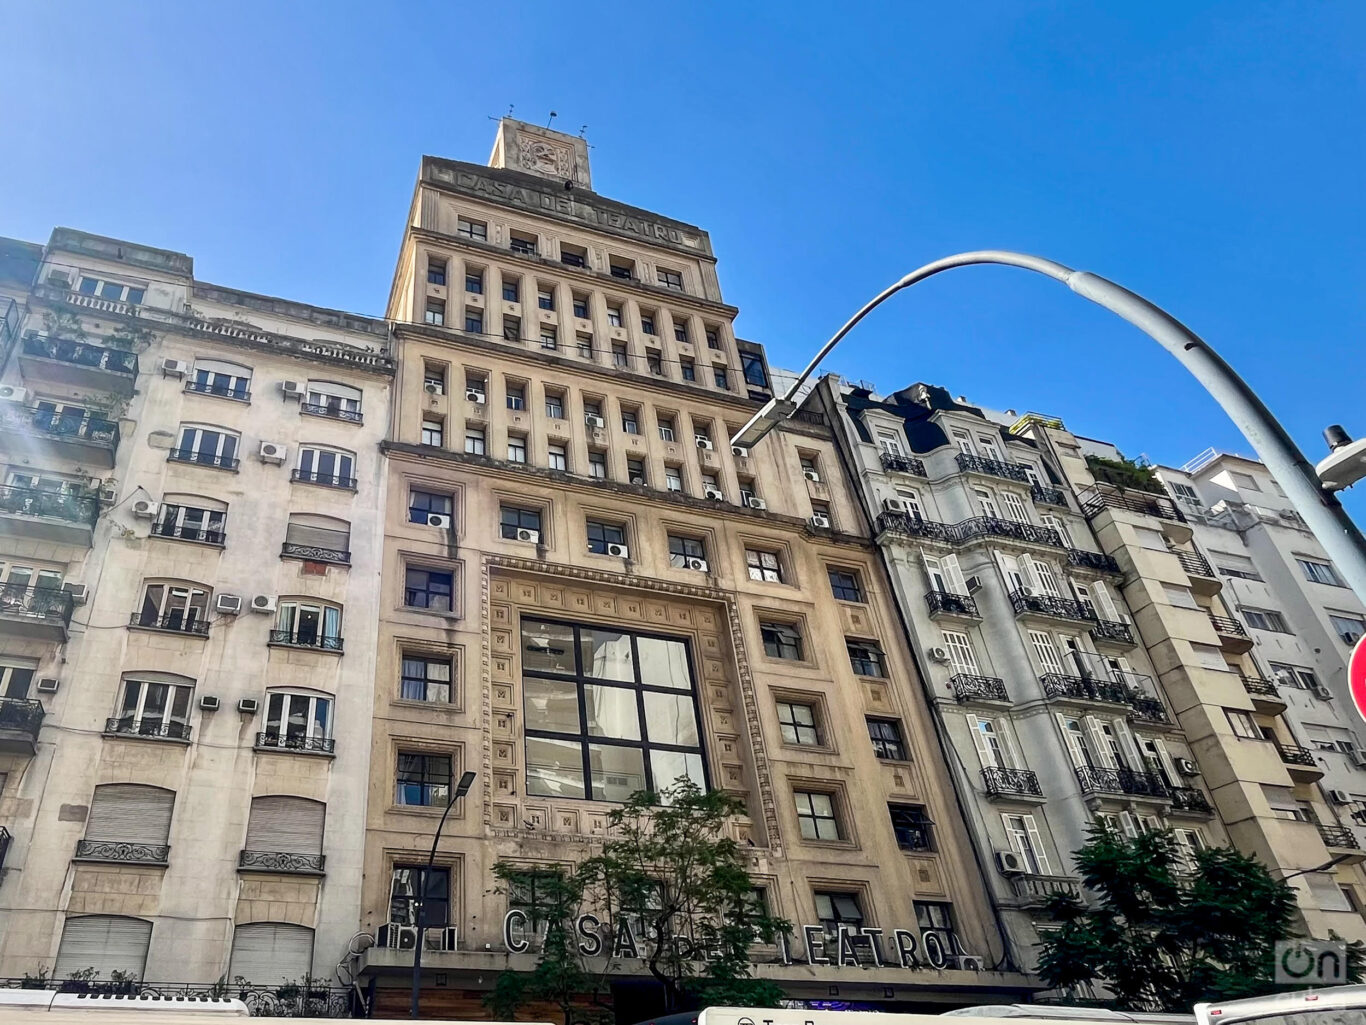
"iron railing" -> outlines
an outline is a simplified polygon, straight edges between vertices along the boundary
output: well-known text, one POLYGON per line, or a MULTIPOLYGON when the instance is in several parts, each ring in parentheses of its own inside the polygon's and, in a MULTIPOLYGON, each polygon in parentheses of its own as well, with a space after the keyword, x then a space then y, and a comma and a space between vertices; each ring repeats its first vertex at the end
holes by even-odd
POLYGON ((1031 498, 1037 503, 1063 507, 1067 507, 1066 493, 1063 489, 1035 483, 1031 485, 1031 498))
POLYGON ((260 749, 325 753, 335 753, 335 738, 325 737, 293 736, 271 731, 257 732, 255 746, 260 749))
POLYGON ((953 525, 929 520, 907 513, 884 512, 877 515, 876 526, 879 533, 887 531, 912 537, 924 538, 949 543, 953 541, 953 525))
POLYGON ((99 511, 98 496, 90 494, 74 494, 65 492, 5 485, 0 487, 0 513, 32 517, 52 518, 93 527, 98 519, 99 511))
POLYGON ((1010 593, 1010 599, 1016 614, 1030 613, 1060 619, 1090 622, 1095 622, 1097 618, 1094 610, 1091 606, 1076 600, 1053 595, 1030 593, 1017 590, 1010 593))
POLYGON ((6 342, 19 331, 22 315, 18 303, 12 298, 0 300, 0 343, 6 342))
POLYGON ((243 385, 234 385, 212 381, 186 380, 184 387, 184 391, 250 402, 250 390, 243 385))
POLYGON ((242 850, 239 856, 239 870, 320 875, 324 873, 325 855, 262 851, 242 850))
POLYGON ((1213 809, 1205 795, 1200 789, 1192 787, 1169 787, 1169 792, 1173 805, 1173 810, 1180 811, 1186 811, 1213 815, 1213 809))
POLYGON ((168 863, 169 846, 113 840, 91 840, 83 839, 78 841, 74 857, 77 860, 132 863, 139 864, 164 865, 168 863))
POLYGON ((1118 509, 1181 523, 1185 523, 1185 518, 1172 500, 1167 495, 1122 487, 1108 483, 1098 482, 1078 492, 1078 499, 1084 515, 1092 519, 1106 509, 1118 509))
POLYGON ((343 652, 343 640, 341 636, 331 636, 321 635, 313 631, 271 630, 269 637, 269 644, 298 647, 339 653, 343 652))
POLYGON ((1035 771, 992 766, 982 768, 982 777, 984 786, 988 795, 1018 795, 1042 797, 1042 790, 1035 771))
POLYGON ((0 869, 3 869, 4 864, 9 849, 12 843, 12 835, 7 828, 0 826, 0 869))
POLYGON ((32 335, 23 339, 22 352, 27 355, 127 376, 136 376, 139 368, 137 355, 132 352, 89 343, 45 336, 32 335))
POLYGON ((1012 884, 1017 898, 1032 904, 1040 904, 1059 894, 1063 894, 1080 898, 1081 894, 1079 883, 1071 877, 1035 874, 1030 873, 1014 876, 1012 884))
POLYGON ((1250 694, 1275 698, 1279 698, 1279 692, 1273 683, 1265 679, 1250 677, 1240 674, 1241 681, 1246 692, 1250 694))
POLYGON ((1127 623, 1115 621, 1099 620, 1090 629, 1091 636, 1098 642, 1109 642, 1132 647, 1135 643, 1131 627, 1127 623))
POLYGON ((1077 776, 1084 790, 1163 798, 1169 797, 1169 792, 1164 781, 1158 774, 1123 768, 1102 768, 1090 766, 1076 768, 1077 776))
POLYGON ((222 546, 225 542, 225 532, 220 529, 198 528, 172 522, 157 522, 152 525, 150 533, 155 536, 222 546))
POLYGON ((1174 549, 1173 552, 1177 557, 1184 571, 1190 576, 1197 576, 1211 578, 1216 576, 1209 562, 1201 555, 1197 553, 1174 549))
POLYGON ((1248 637, 1247 631, 1244 626, 1234 619, 1209 613, 1208 617, 1216 632, 1225 636, 1248 637))
POLYGON ((282 557, 292 557, 317 562, 324 562, 345 565, 350 565, 350 551, 333 549, 316 546, 299 544, 284 541, 281 552, 282 557))
POLYGON ((1055 547, 1066 547, 1056 529, 990 516, 981 516, 962 521, 952 526, 952 540, 961 544, 980 536, 993 536, 1055 547))
POLYGON ((1010 701, 1004 681, 998 678, 962 673, 951 676, 949 683, 958 702, 964 702, 976 700, 999 701, 1010 701))
POLYGON ((190 741, 192 729, 188 723, 155 719, 140 719, 129 717, 111 717, 106 720, 104 733, 113 735, 184 741, 190 741))
POLYGON ((1332 826, 1319 824, 1318 831, 1325 845, 1331 848, 1360 850, 1360 844, 1350 828, 1339 826, 1332 826))
POLYGON ((69 625, 74 603, 71 593, 60 588, 32 586, 26 587, 5 584, 0 586, 0 615, 39 619, 58 619, 69 625))
POLYGON ((1093 552, 1077 549, 1069 549, 1067 553, 1067 561, 1073 566, 1117 574, 1121 572, 1119 565, 1113 557, 1107 554, 1093 552))
POLYGON ((56 439, 77 440, 112 450, 117 448, 120 438, 119 428, 117 422, 82 411, 72 410, 57 411, 5 403, 0 405, 0 427, 12 430, 30 430, 56 439))
POLYGON ((924 462, 918 458, 901 454, 882 452, 881 457, 881 464, 884 470, 899 472, 921 477, 927 477, 924 462))
POLYGON ((955 615, 974 618, 980 618, 974 598, 968 595, 962 595, 936 590, 932 590, 925 595, 930 616, 933 617, 942 614, 955 615))
POLYGON ((180 462, 227 470, 237 470, 240 460, 234 456, 228 456, 207 452, 183 449, 172 449, 168 455, 170 461, 180 462))
POLYGON ((0 702, 0 730, 11 730, 25 733, 35 738, 39 733, 45 713, 43 705, 36 699, 1 697, 0 702))
POLYGON ((358 482, 356 478, 339 474, 295 469, 291 471, 291 481, 309 483, 324 486, 356 490, 358 482))
POLYGON ((133 627, 202 636, 206 636, 209 630, 208 620, 204 618, 187 617, 183 612, 160 615, 137 612, 131 615, 129 625, 133 627))
POLYGON ((1081 677, 1066 674, 1050 673, 1040 678, 1046 696, 1052 698, 1069 698, 1118 704, 1130 704, 1133 696, 1129 688, 1122 683, 1106 680, 1081 677))
POLYGON ((1142 695, 1134 695, 1132 699, 1133 712, 1131 718, 1145 722, 1159 724, 1170 725, 1172 720, 1163 702, 1157 697, 1142 695))
POLYGON ((359 410, 351 410, 328 404, 312 403, 303 402, 301 406, 301 412, 306 414, 330 418, 357 424, 363 423, 363 413, 359 410))
POLYGON ((1024 464, 1014 463, 964 452, 959 452, 956 457, 960 471, 981 473, 1001 478, 1025 483, 1029 482, 1028 468, 1024 464))
POLYGON ((337 1018, 368 1017, 364 1003, 353 990, 328 986, 325 979, 312 979, 255 985, 243 978, 216 983, 148 982, 133 979, 114 981, 51 978, 45 976, 1 979, 0 988, 52 990, 96 996, 140 996, 153 999, 179 998, 203 1001, 205 1011, 220 1009, 211 1001, 237 999, 244 1002, 251 1016, 297 1018, 337 1018))
POLYGON ((1277 743, 1276 746, 1282 761, 1289 765, 1297 765, 1317 768, 1312 752, 1308 749, 1295 745, 1288 745, 1277 743))

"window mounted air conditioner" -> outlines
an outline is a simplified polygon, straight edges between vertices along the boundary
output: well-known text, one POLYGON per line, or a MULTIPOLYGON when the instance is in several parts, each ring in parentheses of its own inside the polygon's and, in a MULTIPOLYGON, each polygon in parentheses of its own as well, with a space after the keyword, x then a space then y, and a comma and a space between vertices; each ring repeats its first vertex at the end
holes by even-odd
POLYGON ((907 504, 902 498, 887 498, 882 501, 883 509, 888 512, 905 514, 908 510, 907 504))
POLYGON ((241 698, 237 704, 237 710, 243 714, 253 715, 259 710, 259 700, 252 698, 241 698))
POLYGON ((707 572, 709 567, 707 561, 701 558, 688 558, 686 565, 689 570, 707 572))
POLYGON ((3 399, 21 404, 25 402, 28 396, 27 390, 22 387, 10 385, 0 386, 0 399, 3 399))
POLYGON ((39 678, 36 689, 38 693, 55 693, 59 690, 60 682, 58 678, 39 678))
POLYGON ((979 972, 984 969, 984 962, 981 957, 969 955, 962 955, 948 959, 949 967, 965 971, 974 971, 979 972))
POLYGON ((110 481, 101 483, 99 490, 99 503, 109 505, 117 502, 118 492, 117 483, 110 481))
POLYGON ((442 387, 437 383, 433 381, 429 381, 424 384, 424 390, 430 395, 435 395, 442 394, 442 387))
POLYGON ((523 528, 517 530, 517 540, 525 542, 539 543, 540 539, 540 532, 536 530, 523 528))
POLYGON ((940 646, 932 646, 927 651, 928 657, 933 661, 946 664, 949 660, 949 653, 946 647, 940 646))
POLYGON ((155 517, 159 510, 159 503, 149 499, 141 499, 134 502, 131 507, 131 511, 134 516, 151 519, 155 517))
POLYGON ((1026 868, 1023 858, 1016 852, 1012 851, 995 851, 995 858, 998 868, 1003 874, 1019 874, 1025 872, 1026 868))
POLYGON ((257 595, 252 598, 251 603, 251 609, 253 612, 265 614, 276 612, 276 606, 275 597, 268 595, 257 595))
POLYGON ((710 438, 700 434, 695 436, 695 441, 697 448, 705 450, 713 450, 714 446, 710 438))
POLYGON ((183 378, 190 370, 189 364, 185 361, 171 358, 162 359, 161 365, 161 369, 164 376, 170 377, 183 378))
POLYGON ((240 595, 222 593, 215 596, 215 611, 227 615, 238 615, 242 610, 243 600, 240 595))
POLYGON ((634 475, 629 478, 629 482, 634 485, 638 485, 642 486, 646 483, 644 477, 638 475, 634 475))
POLYGON ((1331 691, 1325 686, 1319 685, 1312 688, 1312 692, 1318 699, 1326 701, 1332 700, 1333 696, 1331 691))
POLYGON ((470 388, 466 390, 465 395, 466 400, 472 403, 483 405, 486 401, 486 393, 477 389, 470 388))
POLYGON ((282 381, 281 386, 282 393, 285 399, 296 399, 301 400, 305 397, 306 391, 306 386, 296 381, 282 381))
POLYGON ((1352 803, 1352 798, 1350 792, 1340 789, 1331 789, 1328 791, 1330 799, 1333 803, 1343 805, 1352 803))
POLYGON ((594 414, 585 414, 585 424, 591 427, 601 429, 605 427, 605 421, 602 416, 594 414))
POLYGON ((749 450, 742 446, 732 446, 731 450, 733 455, 739 458, 748 458, 749 454, 749 450))
POLYGON ((802 472, 805 479, 812 482, 820 482, 820 477, 816 470, 807 469, 802 472))
POLYGON ((260 446, 259 456, 261 461, 268 464, 281 465, 285 460, 287 452, 287 446, 277 443, 263 441, 260 446))
POLYGON ((451 526, 451 516, 446 514, 428 514, 426 522, 428 526, 436 527, 448 530, 451 526))
POLYGON ((87 600, 88 594, 87 584, 81 583, 64 583, 62 586, 64 590, 70 594, 74 605, 84 605, 87 600))
POLYGON ((749 508, 762 511, 767 509, 765 500, 756 496, 752 496, 747 499, 747 504, 749 508))
POLYGON ((1195 776, 1199 774, 1199 770, 1197 765, 1193 760, 1186 758, 1176 758, 1175 765, 1179 773, 1184 776, 1195 776))
POLYGON ((1034 589, 1028 585, 1021 585, 1018 589, 1018 594, 1025 597, 1032 597, 1035 593, 1034 589))
POLYGON ((209 695, 202 695, 199 700, 199 705, 202 711, 215 711, 219 709, 220 705, 220 700, 217 696, 209 695))
POLYGON ((398 949, 409 950, 415 949, 417 944, 417 930, 415 926, 403 925, 390 925, 394 933, 394 941, 391 945, 398 949))
POLYGON ((629 551, 627 545, 623 544, 607 544, 607 555, 625 558, 629 556, 629 551))
POLYGON ((969 595, 974 595, 982 588, 983 584, 981 577, 976 575, 970 575, 965 578, 965 586, 969 595))
POLYGON ((1354 766, 1360 768, 1366 767, 1366 751, 1355 749, 1348 753, 1349 759, 1354 766))
POLYGON ((717 501, 724 501, 724 496, 723 492, 716 488, 709 486, 704 489, 704 495, 709 499, 717 501))
POLYGON ((810 519, 811 525, 819 529, 830 529, 832 523, 827 515, 817 513, 812 515, 810 519))

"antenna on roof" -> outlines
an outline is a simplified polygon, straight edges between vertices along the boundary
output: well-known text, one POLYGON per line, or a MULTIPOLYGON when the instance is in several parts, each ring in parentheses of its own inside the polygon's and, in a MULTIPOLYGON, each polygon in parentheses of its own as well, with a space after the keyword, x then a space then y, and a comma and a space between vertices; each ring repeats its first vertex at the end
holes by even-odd
POLYGON ((501 117, 492 115, 487 116, 489 120, 501 120, 504 118, 509 118, 513 115, 514 105, 510 103, 507 114, 501 117))
POLYGON ((586 130, 589 126, 586 124, 582 124, 577 135, 581 138, 584 138, 586 130))
POLYGON ((557 115, 556 111, 552 110, 550 113, 548 121, 547 120, 546 128, 549 129, 554 120, 557 115))

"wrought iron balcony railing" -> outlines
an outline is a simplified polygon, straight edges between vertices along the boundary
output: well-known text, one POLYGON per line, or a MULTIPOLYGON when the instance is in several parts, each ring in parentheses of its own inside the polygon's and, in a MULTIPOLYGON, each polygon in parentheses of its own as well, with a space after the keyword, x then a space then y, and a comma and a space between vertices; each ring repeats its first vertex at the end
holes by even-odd
POLYGON ((77 440, 113 450, 117 448, 120 437, 118 424, 114 421, 77 410, 56 411, 48 409, 20 406, 10 402, 0 403, 0 427, 23 431, 30 430, 53 438, 77 440))
POLYGON ((1270 697, 1275 698, 1279 697, 1279 692, 1273 683, 1265 679, 1249 677, 1239 674, 1246 692, 1253 695, 1270 697))
POLYGON ((1067 506, 1066 492, 1059 488, 1037 484, 1031 484, 1031 497, 1037 503, 1063 507, 1067 506))
POLYGON ((1200 789, 1192 787, 1172 787, 1168 789, 1172 800, 1174 810, 1194 812, 1213 815, 1213 809, 1208 800, 1200 789))
POLYGON ((1056 529, 990 516, 983 516, 965 520, 953 525, 951 541, 961 544, 980 536, 993 536, 1055 547, 1066 547, 1056 529))
POLYGON ((12 835, 7 828, 0 826, 0 869, 3 869, 7 854, 12 842, 12 835))
POLYGON ((257 733, 255 746, 260 749, 325 753, 335 753, 335 739, 330 737, 295 736, 268 731, 257 733))
POLYGON ((1080 898, 1081 892, 1079 883, 1070 877, 1035 874, 1030 873, 1014 876, 1012 883, 1016 897, 1027 903, 1034 904, 1042 904, 1059 893, 1080 898))
POLYGON ((324 562, 345 565, 350 565, 350 551, 333 549, 316 546, 285 542, 282 546, 281 557, 292 557, 317 562, 324 562))
POLYGON ((350 423, 359 424, 363 423, 363 416, 361 410, 352 410, 329 404, 312 403, 304 402, 301 406, 301 412, 306 414, 331 418, 350 423))
POLYGON ((239 870, 316 875, 324 874, 325 855, 242 850, 239 855, 239 870))
POLYGON ((924 463, 921 459, 901 454, 882 452, 881 457, 881 464, 883 469, 923 477, 927 476, 924 463))
POLYGON ((206 636, 209 630, 209 624, 202 612, 188 616, 183 612, 176 612, 164 615, 160 615, 138 612, 131 615, 129 625, 133 627, 202 636, 206 636))
POLYGON ((1030 613, 1060 619, 1089 622, 1095 622, 1097 618, 1094 609, 1088 605, 1076 600, 1053 595, 1034 593, 1017 590, 1010 593, 1010 599, 1016 614, 1030 613))
POLYGON ((1163 702, 1157 697, 1141 695, 1135 695, 1132 700, 1133 711, 1130 717, 1145 722, 1169 725, 1172 720, 1163 702))
POLYGON ((1053 698, 1065 698, 1122 704, 1130 704, 1133 696, 1131 690, 1124 684, 1108 680, 1088 678, 1065 674, 1049 673, 1040 678, 1046 696, 1053 698))
POLYGON ((60 519, 68 522, 94 526, 99 514, 99 504, 97 496, 6 485, 0 487, 0 513, 22 516, 60 519))
POLYGON ((883 512, 877 516, 876 526, 879 533, 886 531, 907 536, 930 539, 950 543, 954 540, 952 525, 926 519, 906 513, 883 512))
POLYGON ((1320 824, 1317 829, 1326 847, 1355 850, 1360 849, 1360 844, 1349 827, 1324 825, 1320 824))
POLYGON ((37 619, 59 619, 69 625, 74 603, 72 595, 64 589, 48 587, 24 587, 5 584, 0 586, 0 615, 37 619))
POLYGON ((104 840, 87 840, 83 839, 78 841, 74 856, 76 860, 115 862, 156 865, 164 865, 168 864, 169 846, 124 841, 104 840))
POLYGON ((1163 798, 1170 797, 1165 783, 1158 774, 1123 768, 1103 768, 1087 766, 1075 769, 1078 778, 1084 790, 1163 798))
POLYGON ((184 524, 177 524, 173 522, 157 522, 152 525, 150 533, 155 536, 221 546, 225 543, 225 532, 220 529, 192 527, 184 524))
POLYGON ((1181 523, 1185 523, 1185 518, 1170 498, 1162 494, 1122 487, 1108 483, 1098 482, 1078 492, 1078 499, 1084 514, 1089 518, 1094 518, 1106 509, 1118 509, 1181 523))
POLYGON ((934 617, 938 615, 954 615, 973 618, 980 618, 974 598, 968 595, 962 595, 936 590, 932 590, 925 595, 930 616, 934 617))
POLYGON ((22 351, 27 355, 128 376, 136 376, 138 372, 138 359, 135 353, 89 343, 45 336, 32 335, 24 338, 22 351))
POLYGON ((1007 689, 1002 679, 971 674, 956 674, 950 678, 949 682, 957 701, 964 702, 976 700, 997 701, 1005 702, 1009 700, 1007 689))
POLYGON ((21 732, 36 738, 40 729, 46 711, 39 700, 8 697, 1 697, 0 702, 0 730, 9 730, 21 732))
POLYGON ((1091 627, 1090 632, 1094 639, 1101 642, 1108 642, 1131 647, 1135 645, 1132 629, 1129 624, 1117 621, 1099 620, 1091 627))
POLYGON ((1247 631, 1241 623, 1233 619, 1209 613, 1208 617, 1216 632, 1225 636, 1248 637, 1247 631))
POLYGON ((1016 769, 994 766, 982 768, 983 784, 988 794, 993 796, 1006 795, 1016 795, 1042 797, 1042 790, 1036 773, 1031 770, 1016 769))
POLYGON ((1216 575, 1208 561, 1201 554, 1179 550, 1173 550, 1183 569, 1188 575, 1212 578, 1216 575))
POLYGON ((291 473, 291 481, 345 489, 356 490, 358 482, 356 478, 339 474, 293 469, 291 473))
POLYGON ((111 717, 106 720, 104 732, 110 735, 127 736, 143 738, 187 741, 191 740, 191 726, 187 723, 155 719, 139 719, 131 717, 111 717))
POLYGON ((184 385, 185 391, 246 402, 250 402, 250 392, 245 385, 236 385, 224 382, 189 380, 184 385))
POLYGON ((1295 745, 1288 745, 1277 743, 1276 746, 1282 761, 1289 765, 1296 765, 1317 768, 1312 752, 1305 748, 1295 745))
POLYGON ((956 457, 958 466, 961 471, 982 473, 1004 479, 1029 483, 1028 469, 1024 464, 1014 463, 964 452, 959 452, 956 457))
POLYGON ((237 457, 230 455, 220 455, 212 452, 183 449, 172 449, 167 457, 171 461, 186 463, 212 468, 228 470, 236 470, 241 462, 237 457))
POLYGON ((271 630, 269 637, 269 644, 306 648, 338 653, 343 652, 343 640, 341 636, 325 636, 312 631, 271 630))
POLYGON ((1114 558, 1108 554, 1091 552, 1078 549, 1069 549, 1067 553, 1067 561, 1074 566, 1117 574, 1121 572, 1120 568, 1114 558))

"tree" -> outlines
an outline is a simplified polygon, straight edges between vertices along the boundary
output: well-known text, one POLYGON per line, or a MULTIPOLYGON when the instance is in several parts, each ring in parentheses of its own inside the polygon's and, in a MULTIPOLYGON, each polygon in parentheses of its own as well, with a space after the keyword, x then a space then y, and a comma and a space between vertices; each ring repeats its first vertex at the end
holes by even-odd
MULTIPOLYGON (((1273 991, 1274 943, 1291 937, 1296 904, 1293 888, 1275 877, 1257 860, 1230 848, 1210 848, 1195 852, 1195 871, 1187 876, 1171 832, 1149 832, 1129 840, 1102 823, 1093 827, 1088 841, 1074 856, 1083 884, 1099 898, 1089 907, 1074 895, 1058 894, 1049 901, 1048 910, 1061 927, 1043 941, 1038 972, 1050 988, 1099 983, 1111 991, 1119 1009, 1188 1012, 1196 1002, 1253 996, 1273 991)), ((1363 953, 1356 944, 1349 954, 1349 976, 1359 979, 1363 953)))

